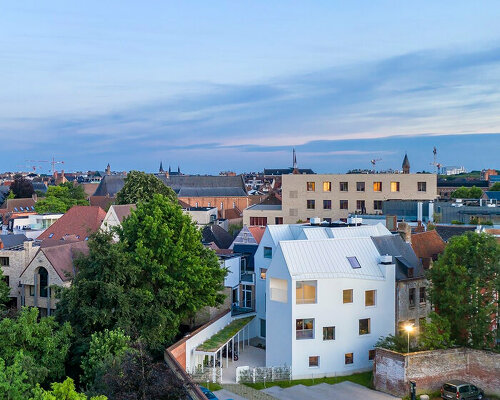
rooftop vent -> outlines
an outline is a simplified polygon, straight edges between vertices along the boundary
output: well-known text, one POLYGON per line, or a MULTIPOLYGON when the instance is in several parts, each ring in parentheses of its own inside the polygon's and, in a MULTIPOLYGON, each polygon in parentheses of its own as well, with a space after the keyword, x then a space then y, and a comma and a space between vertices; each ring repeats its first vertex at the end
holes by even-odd
POLYGON ((379 263, 385 265, 393 264, 392 263, 392 256, 390 255, 383 255, 379 257, 379 263))
POLYGON ((313 225, 320 225, 321 223, 321 218, 315 217, 310 219, 310 224, 313 225))

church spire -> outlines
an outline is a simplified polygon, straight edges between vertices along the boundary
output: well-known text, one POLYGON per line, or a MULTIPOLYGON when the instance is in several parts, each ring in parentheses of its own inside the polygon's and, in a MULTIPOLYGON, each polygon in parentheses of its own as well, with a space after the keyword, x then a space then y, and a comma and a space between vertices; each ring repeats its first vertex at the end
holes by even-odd
POLYGON ((297 165, 296 152, 294 147, 293 149, 293 174, 299 174, 299 169, 298 171, 297 165))
POLYGON ((162 162, 161 160, 159 168, 159 172, 161 173, 165 172, 163 168, 162 162))
POLYGON ((405 174, 409 174, 410 172, 410 164, 407 155, 406 151, 402 166, 404 175, 405 174))

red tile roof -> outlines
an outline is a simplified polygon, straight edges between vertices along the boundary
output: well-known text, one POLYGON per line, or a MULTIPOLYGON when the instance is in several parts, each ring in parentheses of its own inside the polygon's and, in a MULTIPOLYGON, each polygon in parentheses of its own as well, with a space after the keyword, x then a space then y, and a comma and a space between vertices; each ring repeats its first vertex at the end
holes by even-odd
POLYGON ((112 206, 118 219, 121 224, 125 218, 131 215, 131 211, 136 209, 136 205, 134 204, 128 204, 126 205, 114 205, 112 206))
POLYGON ((435 230, 432 230, 424 232, 411 235, 411 244, 414 251, 418 258, 433 258, 444 251, 446 245, 443 240, 435 230))
POLYGON ((248 228, 255 240, 256 240, 257 244, 260 244, 260 242, 265 231, 266 227, 264 226, 249 226, 248 228))
POLYGON ((75 235, 78 240, 82 241, 92 233, 96 232, 100 228, 101 224, 105 217, 106 213, 103 209, 97 206, 74 206, 38 237, 39 240, 50 239, 54 239, 58 240, 71 235, 75 235))
POLYGON ((91 206, 96 206, 100 207, 105 210, 108 209, 111 204, 113 204, 116 199, 114 197, 104 196, 90 196, 89 198, 89 202, 91 206))

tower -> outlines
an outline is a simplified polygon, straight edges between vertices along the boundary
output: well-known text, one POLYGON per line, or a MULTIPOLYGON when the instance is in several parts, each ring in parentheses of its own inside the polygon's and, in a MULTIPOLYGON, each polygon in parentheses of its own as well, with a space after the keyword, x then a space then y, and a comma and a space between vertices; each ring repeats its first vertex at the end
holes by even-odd
POLYGON ((410 172, 410 164, 406 152, 405 155, 402 166, 403 172, 403 174, 409 174, 410 172))
POLYGON ((165 172, 162 165, 162 162, 160 162, 159 171, 159 173, 164 173, 165 172))
POLYGON ((111 172, 110 165, 108 162, 106 169, 106 175, 111 175, 111 172))
POLYGON ((293 174, 299 174, 299 171, 297 167, 297 162, 295 148, 293 148, 293 174))

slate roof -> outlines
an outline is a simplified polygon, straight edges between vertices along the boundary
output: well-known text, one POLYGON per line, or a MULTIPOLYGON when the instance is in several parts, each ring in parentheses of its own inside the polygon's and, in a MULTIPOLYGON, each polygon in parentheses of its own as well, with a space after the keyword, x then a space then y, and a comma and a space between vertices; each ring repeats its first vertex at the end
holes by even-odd
POLYGON ((413 278, 420 278, 424 276, 424 269, 422 263, 417 256, 409 243, 404 242, 399 234, 389 235, 373 237, 371 239, 375 245, 380 255, 391 255, 396 266, 396 280, 401 280, 408 279, 408 268, 413 268, 413 278))
POLYGON ((124 184, 125 176, 121 175, 104 175, 99 184, 95 192, 94 191, 94 196, 104 196, 115 197, 117 192, 119 192, 123 188, 124 184))
POLYGON ((490 200, 495 200, 500 201, 500 191, 486 191, 484 194, 485 197, 490 200))
POLYGON ((36 191, 40 191, 44 193, 48 192, 47 191, 47 186, 42 182, 32 182, 33 188, 36 191))
POLYGON ((446 245, 440 235, 434 230, 424 232, 411 235, 411 245, 417 257, 422 258, 430 258, 434 260, 437 259, 437 255, 443 253, 446 245))
POLYGON ((202 242, 205 244, 213 243, 220 249, 227 249, 232 245, 233 237, 229 233, 219 226, 213 224, 205 226, 202 230, 202 242))
POLYGON ((100 227, 107 213, 102 208, 95 206, 75 206, 70 209, 60 218, 38 237, 39 240, 50 239, 54 239, 58 240, 70 235, 75 235, 81 242, 92 233, 96 232, 100 227))
MULTIPOLYGON (((264 175, 270 175, 275 176, 291 174, 293 173, 293 169, 294 168, 290 167, 288 168, 268 169, 264 169, 264 175)), ((302 169, 298 169, 299 174, 315 174, 315 172, 311 169, 302 169)))
POLYGON ((471 232, 476 230, 476 226, 470 226, 450 225, 436 225, 435 229, 441 238, 447 243, 453 236, 458 236, 463 234, 467 232, 471 232))
POLYGON ((17 246, 22 244, 26 241, 28 241, 28 238, 23 234, 7 234, 3 235, 0 235, 0 240, 3 244, 3 248, 6 249, 17 246))

